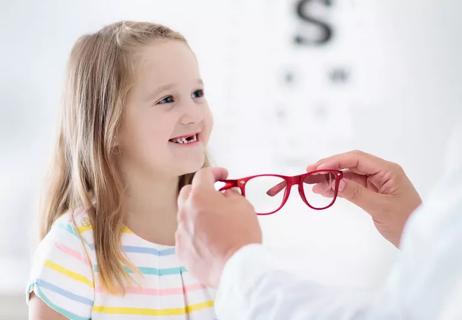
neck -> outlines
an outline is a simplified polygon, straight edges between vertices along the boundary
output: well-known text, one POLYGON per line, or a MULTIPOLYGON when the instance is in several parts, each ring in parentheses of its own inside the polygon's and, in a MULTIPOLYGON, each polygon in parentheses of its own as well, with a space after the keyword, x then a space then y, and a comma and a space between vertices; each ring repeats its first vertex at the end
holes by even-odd
POLYGON ((178 177, 159 177, 153 178, 146 175, 139 175, 131 174, 126 176, 125 182, 127 187, 124 200, 125 212, 125 223, 128 228, 144 239, 152 242, 167 245, 174 245, 174 236, 177 224, 176 216, 177 212, 177 199, 178 177))

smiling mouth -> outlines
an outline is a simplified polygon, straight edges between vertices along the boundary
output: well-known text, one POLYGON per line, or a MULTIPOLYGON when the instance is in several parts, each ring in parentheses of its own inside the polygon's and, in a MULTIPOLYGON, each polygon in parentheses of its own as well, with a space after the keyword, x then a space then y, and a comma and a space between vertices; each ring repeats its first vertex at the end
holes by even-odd
POLYGON ((199 141, 199 135, 197 132, 196 134, 185 136, 178 137, 170 139, 169 138, 169 142, 186 145, 195 143, 199 141))

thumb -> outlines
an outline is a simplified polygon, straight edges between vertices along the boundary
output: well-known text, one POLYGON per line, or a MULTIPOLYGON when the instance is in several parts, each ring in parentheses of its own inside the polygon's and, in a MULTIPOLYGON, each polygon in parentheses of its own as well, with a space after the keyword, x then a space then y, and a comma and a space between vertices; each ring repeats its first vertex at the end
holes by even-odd
POLYGON ((184 204, 188 198, 191 192, 191 185, 187 185, 183 186, 179 193, 177 200, 178 207, 181 208, 184 204))
POLYGON ((228 173, 225 168, 215 167, 202 168, 202 169, 195 173, 192 183, 192 189, 209 190, 215 190, 214 183, 218 180, 222 179, 226 179, 228 173))
POLYGON ((364 187, 358 183, 351 180, 343 179, 340 182, 338 196, 342 197, 363 209, 369 214, 373 217, 375 212, 380 212, 380 207, 383 207, 382 202, 380 195, 364 187))

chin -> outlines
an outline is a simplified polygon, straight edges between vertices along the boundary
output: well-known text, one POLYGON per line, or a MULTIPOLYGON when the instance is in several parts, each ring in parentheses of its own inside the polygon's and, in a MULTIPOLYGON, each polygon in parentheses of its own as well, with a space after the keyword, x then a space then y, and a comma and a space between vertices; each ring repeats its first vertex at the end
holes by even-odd
POLYGON ((197 172, 198 171, 202 168, 205 162, 205 157, 201 160, 203 161, 197 161, 188 163, 188 164, 185 163, 180 169, 179 167, 180 174, 178 175, 183 175, 197 172))

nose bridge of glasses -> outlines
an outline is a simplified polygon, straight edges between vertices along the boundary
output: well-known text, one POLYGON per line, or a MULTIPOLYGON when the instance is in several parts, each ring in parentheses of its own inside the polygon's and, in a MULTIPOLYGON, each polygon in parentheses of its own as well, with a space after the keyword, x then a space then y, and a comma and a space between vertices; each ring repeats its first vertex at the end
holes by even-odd
POLYGON ((284 180, 275 185, 271 188, 267 190, 266 194, 272 197, 276 195, 285 189, 289 183, 289 186, 293 186, 293 185, 298 183, 299 179, 296 175, 295 177, 284 177, 284 180))
POLYGON ((330 181, 332 178, 331 174, 327 173, 319 173, 317 174, 309 174, 301 176, 301 179, 303 183, 310 184, 316 184, 330 181))

